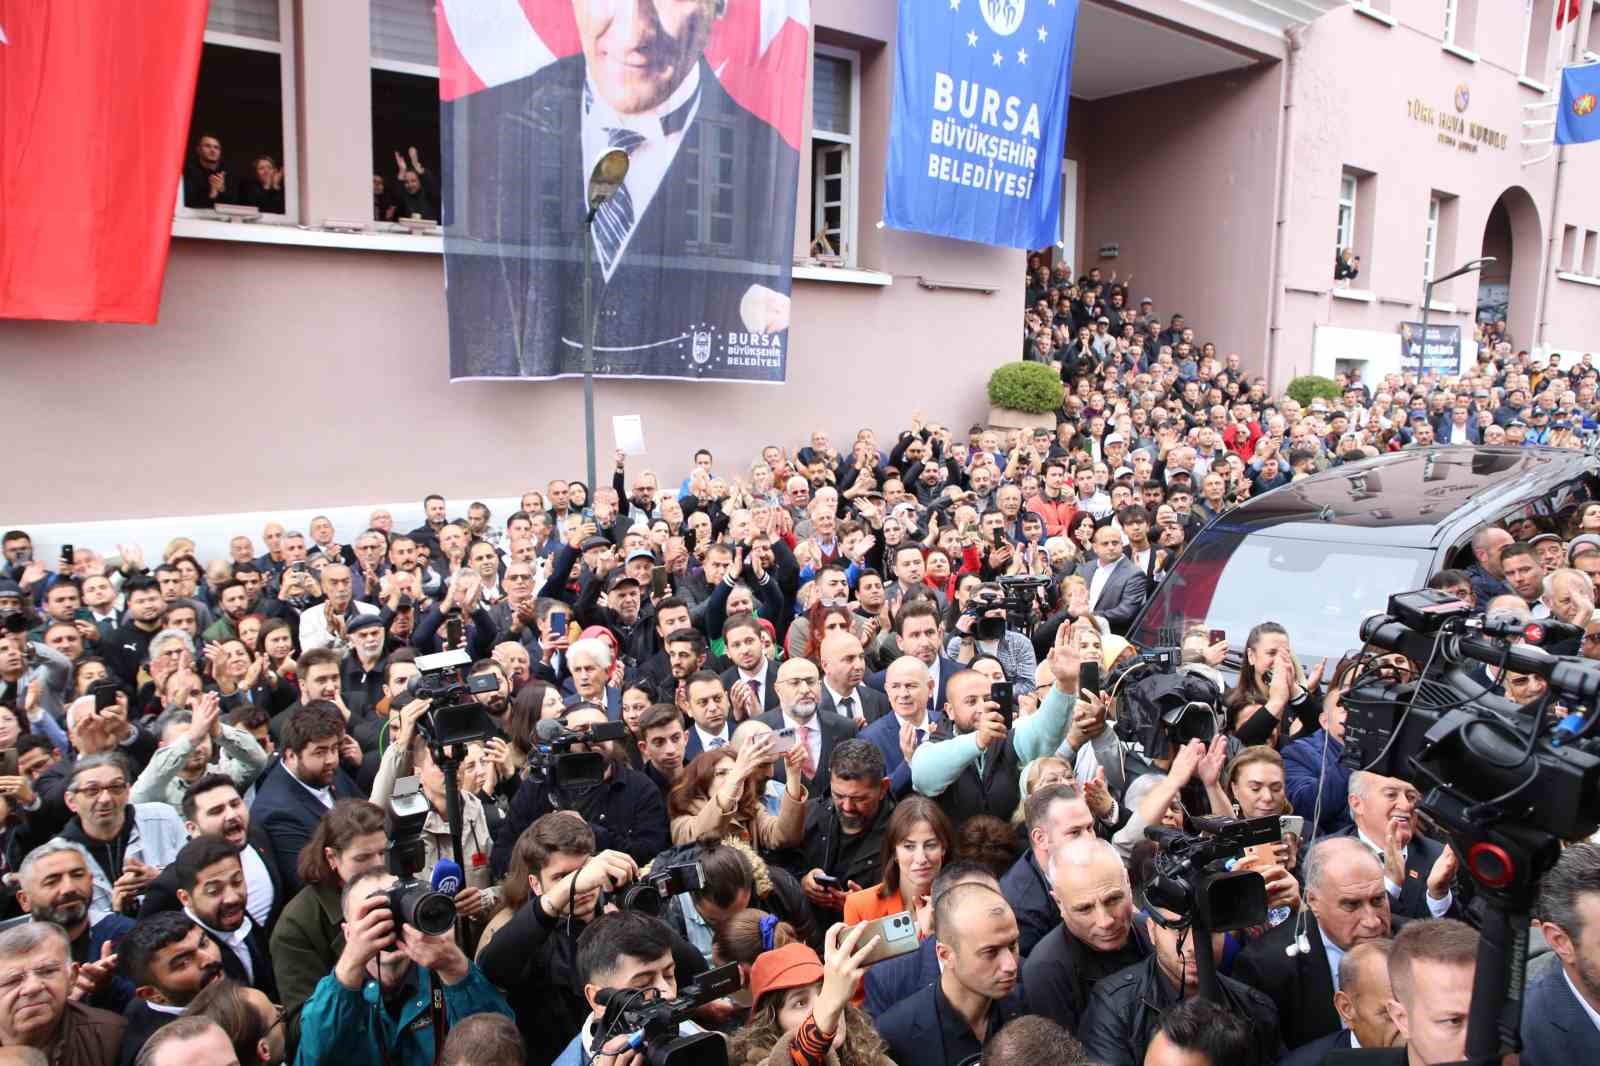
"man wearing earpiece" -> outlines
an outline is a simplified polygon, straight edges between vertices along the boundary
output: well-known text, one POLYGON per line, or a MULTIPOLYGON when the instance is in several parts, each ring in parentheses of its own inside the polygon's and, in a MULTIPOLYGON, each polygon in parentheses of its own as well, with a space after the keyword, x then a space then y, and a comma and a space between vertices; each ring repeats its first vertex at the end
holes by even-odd
POLYGON ((1276 1005, 1286 1048, 1292 1050, 1340 1030, 1342 1021, 1334 1000, 1340 988, 1340 964, 1346 953, 1359 944, 1389 938, 1393 924, 1383 866, 1362 842, 1350 837, 1326 837, 1313 844, 1304 861, 1307 913, 1284 922, 1247 946, 1234 961, 1232 976, 1266 994, 1276 1005))
POLYGON ((446 206, 447 292, 450 308, 452 375, 547 377, 575 371, 584 340, 582 241, 592 240, 594 348, 599 373, 619 375, 671 369, 684 376, 705 365, 722 378, 767 378, 761 358, 711 360, 720 335, 734 348, 734 334, 779 357, 770 340, 787 330, 794 220, 785 205, 797 186, 799 155, 773 127, 729 96, 703 54, 728 0, 572 0, 581 50, 523 77, 450 101, 442 131, 445 156, 454 160, 454 192, 446 206), (610 148, 626 152, 630 166, 621 187, 594 211, 592 229, 585 230, 586 188, 592 165, 610 148))

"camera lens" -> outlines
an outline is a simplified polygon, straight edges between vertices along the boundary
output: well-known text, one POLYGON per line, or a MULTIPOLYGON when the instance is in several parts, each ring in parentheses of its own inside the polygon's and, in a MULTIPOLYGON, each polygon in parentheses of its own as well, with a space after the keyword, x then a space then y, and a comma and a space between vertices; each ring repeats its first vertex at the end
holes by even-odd
POLYGON ((454 926, 456 919, 455 905, 452 898, 443 894, 430 892, 416 901, 412 924, 420 931, 429 935, 442 935, 449 932, 454 926))

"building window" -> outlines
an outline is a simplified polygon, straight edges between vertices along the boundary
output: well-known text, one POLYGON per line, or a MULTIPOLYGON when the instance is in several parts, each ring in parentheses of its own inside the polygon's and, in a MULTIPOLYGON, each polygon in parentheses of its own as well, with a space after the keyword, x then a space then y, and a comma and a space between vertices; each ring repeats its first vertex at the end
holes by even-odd
POLYGON ((1445 0, 1444 9, 1443 41, 1446 46, 1452 46, 1461 50, 1472 50, 1475 32, 1477 0, 1445 0))
POLYGON ((1558 270, 1565 272, 1572 272, 1579 257, 1579 231, 1577 227, 1572 225, 1564 225, 1558 270))
POLYGON ((1354 174, 1346 172, 1341 177, 1338 207, 1336 245, 1336 255, 1353 248, 1355 240, 1355 227, 1358 181, 1354 174))
POLYGON ((821 258, 834 258, 848 268, 856 265, 856 241, 858 186, 856 147, 859 141, 859 52, 819 44, 814 51, 812 137, 812 254, 821 258))
POLYGON ((1524 34, 1521 55, 1521 76, 1544 85, 1549 77, 1549 66, 1555 7, 1556 0, 1525 0, 1524 34))
POLYGON ((1589 230, 1585 232, 1581 265, 1581 272, 1586 276, 1597 276, 1597 247, 1600 247, 1600 234, 1593 230, 1589 230))
POLYGON ((217 205, 251 205, 263 211, 262 222, 292 222, 298 220, 297 156, 295 128, 293 49, 285 47, 283 38, 292 26, 293 0, 213 0, 209 10, 191 120, 184 172, 178 188, 176 213, 179 217, 215 218, 217 205), (206 139, 207 155, 220 149, 220 157, 214 169, 201 160, 201 138, 206 139))
POLYGON ((1428 216, 1425 237, 1425 252, 1423 276, 1427 279, 1433 278, 1435 273, 1437 242, 1441 208, 1441 200, 1436 196, 1429 199, 1428 216))
POLYGON ((413 216, 436 220, 440 217, 440 173, 442 169, 436 23, 432 0, 370 0, 370 56, 372 93, 373 176, 385 184, 381 195, 374 189, 374 219, 390 221, 413 216), (412 149, 416 149, 420 172, 411 162, 412 149))

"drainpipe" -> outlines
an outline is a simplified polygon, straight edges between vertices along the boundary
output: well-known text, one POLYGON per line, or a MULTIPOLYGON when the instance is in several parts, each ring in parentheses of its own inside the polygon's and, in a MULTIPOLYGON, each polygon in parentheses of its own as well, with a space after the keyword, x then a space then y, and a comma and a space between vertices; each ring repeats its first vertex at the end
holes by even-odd
POLYGON ((1281 92, 1281 118, 1279 140, 1279 169, 1275 210, 1275 232, 1272 253, 1272 292, 1266 360, 1270 390, 1282 373, 1279 363, 1280 345, 1286 301, 1285 282, 1285 266, 1287 254, 1288 215, 1293 172, 1292 161, 1295 76, 1298 53, 1303 46, 1301 38, 1302 26, 1285 29, 1288 48, 1281 92))

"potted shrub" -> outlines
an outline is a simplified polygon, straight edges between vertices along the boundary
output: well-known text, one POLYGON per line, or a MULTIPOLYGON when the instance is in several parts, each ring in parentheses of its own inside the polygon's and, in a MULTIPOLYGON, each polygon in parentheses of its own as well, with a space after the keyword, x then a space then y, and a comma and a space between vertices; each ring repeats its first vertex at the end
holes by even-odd
POLYGON ((1056 423, 1056 413, 1063 401, 1064 387, 1058 371, 1043 363, 1020 361, 1001 365, 991 375, 987 388, 991 408, 989 422, 998 427, 1028 429, 1041 427, 1054 430, 1056 423))
POLYGON ((1302 375, 1292 380, 1286 388, 1286 394, 1300 404, 1302 408, 1309 407, 1312 401, 1319 398, 1330 402, 1340 399, 1342 394, 1338 385, 1334 380, 1320 375, 1302 375))

